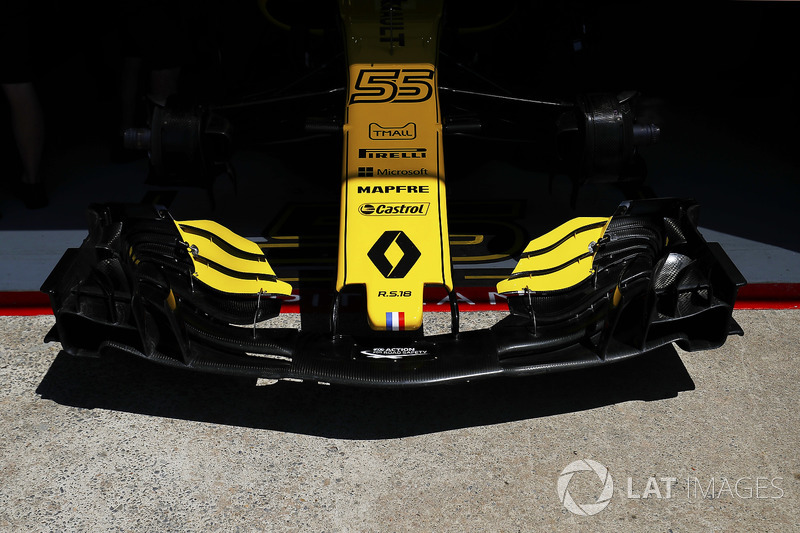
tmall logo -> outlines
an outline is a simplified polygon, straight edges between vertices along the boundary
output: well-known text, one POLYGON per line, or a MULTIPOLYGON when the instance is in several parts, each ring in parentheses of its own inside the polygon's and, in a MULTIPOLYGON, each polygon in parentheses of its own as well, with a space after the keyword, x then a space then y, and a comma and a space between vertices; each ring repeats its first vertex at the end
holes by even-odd
POLYGON ((582 516, 590 516, 598 513, 607 507, 613 494, 613 480, 607 468, 599 462, 589 459, 582 459, 571 463, 562 471, 558 478, 557 487, 558 496, 565 508, 574 514, 582 516), (593 503, 577 503, 568 489, 569 483, 577 472, 594 472, 602 485, 602 490, 593 503))
POLYGON ((415 264, 421 255, 420 251, 413 243, 406 234, 401 231, 385 231, 371 248, 367 254, 369 258, 376 267, 385 278, 404 278, 415 264), (396 246, 403 255, 393 263, 386 255, 391 246, 396 246))
POLYGON ((416 138, 416 123, 410 122, 405 125, 398 127, 384 127, 376 123, 369 123, 369 138, 373 140, 412 140, 416 138))
POLYGON ((358 167, 358 177, 374 177, 374 167, 358 167))

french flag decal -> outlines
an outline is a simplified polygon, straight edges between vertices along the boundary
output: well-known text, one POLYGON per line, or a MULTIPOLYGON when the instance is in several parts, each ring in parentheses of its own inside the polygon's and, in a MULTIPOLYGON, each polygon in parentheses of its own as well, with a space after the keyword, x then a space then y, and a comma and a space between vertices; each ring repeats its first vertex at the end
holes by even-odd
POLYGON ((386 326, 387 330, 394 331, 401 331, 405 329, 405 323, 404 312, 386 312, 386 326))

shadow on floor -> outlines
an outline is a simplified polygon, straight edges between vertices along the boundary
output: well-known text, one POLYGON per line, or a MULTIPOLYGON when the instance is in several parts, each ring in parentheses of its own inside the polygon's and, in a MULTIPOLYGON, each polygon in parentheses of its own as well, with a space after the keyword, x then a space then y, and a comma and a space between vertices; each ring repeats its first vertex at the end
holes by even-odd
POLYGON ((267 386, 255 386, 255 380, 197 373, 162 367, 131 356, 108 359, 76 358, 61 351, 36 390, 43 398, 78 408, 100 408, 139 414, 345 439, 374 439, 395 438, 581 411, 623 402, 639 400, 650 401, 675 397, 680 392, 694 389, 694 384, 674 347, 668 346, 644 356, 598 368, 522 378, 500 378, 463 384, 394 390, 328 386, 308 383, 282 382, 267 386))

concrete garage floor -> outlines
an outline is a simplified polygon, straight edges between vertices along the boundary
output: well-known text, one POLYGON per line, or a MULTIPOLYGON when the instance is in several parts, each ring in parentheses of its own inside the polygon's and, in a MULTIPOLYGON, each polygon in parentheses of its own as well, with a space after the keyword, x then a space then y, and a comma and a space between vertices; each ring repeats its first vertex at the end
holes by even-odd
MULTIPOLYGON (((737 311, 734 316, 746 332, 715 351, 690 354, 671 348, 608 368, 546 376, 413 390, 385 391, 284 382, 258 388, 253 381, 167 370, 144 361, 78 359, 59 353, 59 345, 41 343, 54 317, 0 317, 3 338, 0 349, 0 423, 0 529, 10 531, 241 531, 266 530, 339 531, 537 531, 787 531, 800 529, 800 460, 797 453, 800 367, 796 342, 800 335, 798 311, 737 311), (614 487, 608 506, 591 517, 572 514, 560 501, 556 483, 567 464, 587 458, 606 466, 614 487)), ((571 497, 578 504, 593 503, 604 486, 591 470, 561 476, 571 497)), ((462 318, 474 328, 497 319, 491 314, 467 313, 462 318)))

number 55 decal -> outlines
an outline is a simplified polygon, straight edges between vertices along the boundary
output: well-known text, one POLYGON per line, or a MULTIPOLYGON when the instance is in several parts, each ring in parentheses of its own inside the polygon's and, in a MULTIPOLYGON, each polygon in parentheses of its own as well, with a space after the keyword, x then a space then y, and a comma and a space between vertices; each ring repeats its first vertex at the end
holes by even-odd
POLYGON ((364 102, 375 103, 385 103, 389 102, 412 103, 424 102, 432 96, 433 90, 432 81, 434 77, 434 71, 430 69, 361 69, 356 79, 353 91, 350 98, 349 104, 364 102))

